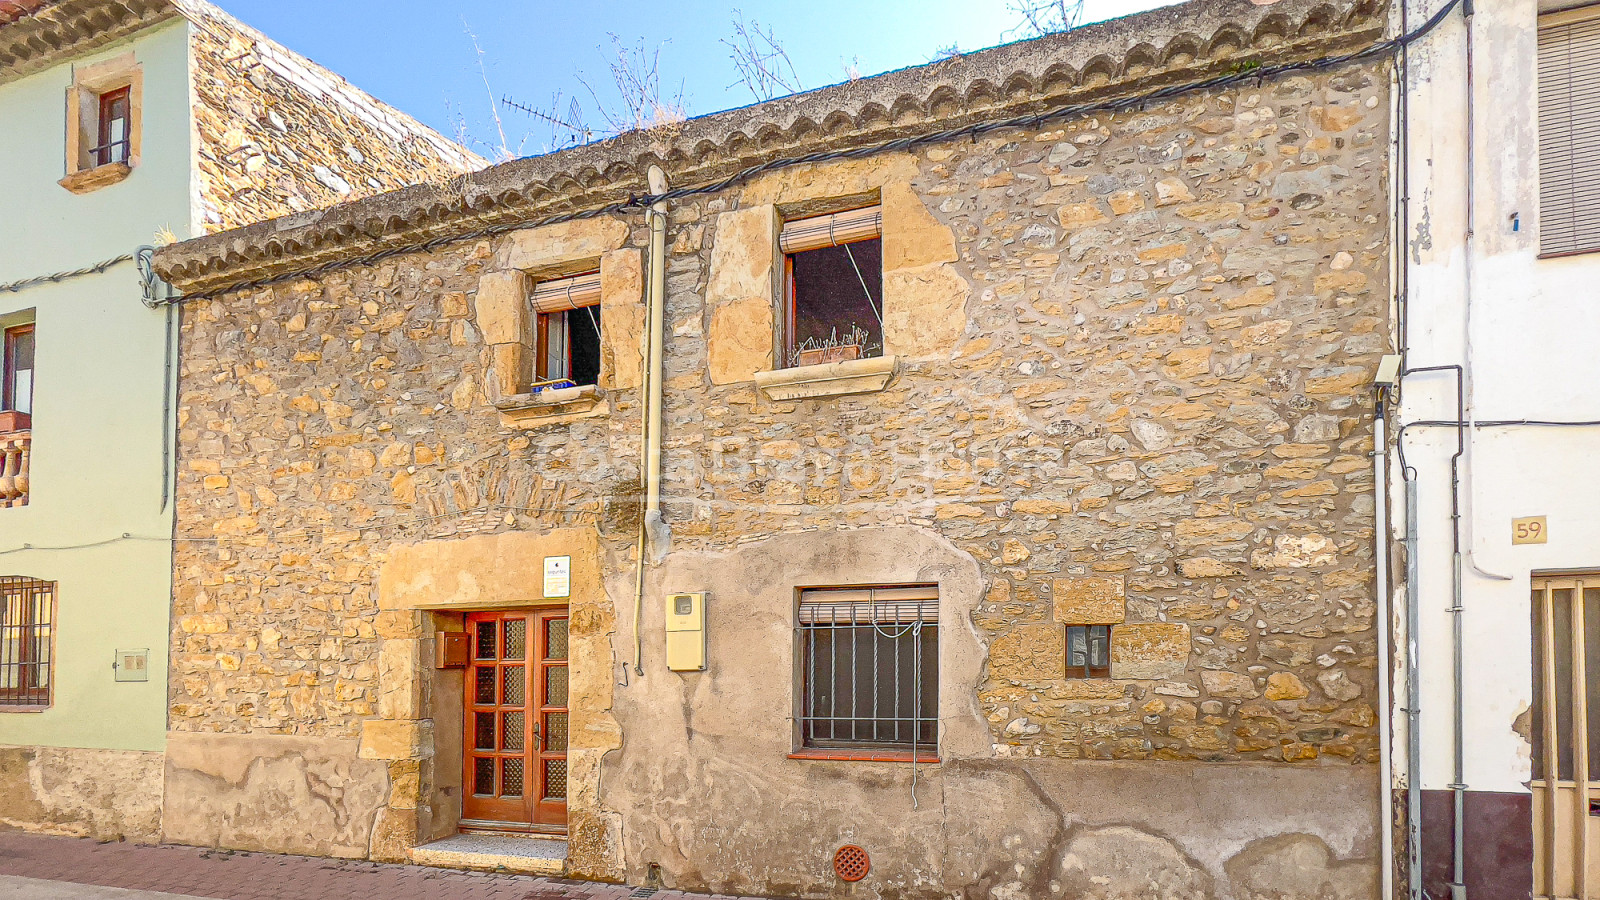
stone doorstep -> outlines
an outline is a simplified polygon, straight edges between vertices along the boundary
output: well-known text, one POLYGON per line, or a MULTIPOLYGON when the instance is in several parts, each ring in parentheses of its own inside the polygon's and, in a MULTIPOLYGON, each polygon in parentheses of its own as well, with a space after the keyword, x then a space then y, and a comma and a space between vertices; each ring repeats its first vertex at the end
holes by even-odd
POLYGON ((564 874, 567 846, 566 839, 545 837, 471 834, 462 833, 413 848, 407 853, 413 863, 434 867, 509 872, 521 874, 559 876, 564 874))

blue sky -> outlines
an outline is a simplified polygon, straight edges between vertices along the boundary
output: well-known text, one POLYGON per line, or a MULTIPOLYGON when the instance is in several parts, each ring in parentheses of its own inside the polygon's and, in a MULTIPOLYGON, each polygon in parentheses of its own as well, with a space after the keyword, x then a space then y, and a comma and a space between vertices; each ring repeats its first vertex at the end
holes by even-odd
MULTIPOLYGON (((685 113, 696 115, 747 104, 756 99, 742 83, 721 39, 731 36, 734 10, 774 32, 790 58, 800 85, 808 89, 844 80, 851 65, 863 76, 921 63, 953 44, 967 51, 1014 39, 1020 19, 1005 0, 815 0, 806 3, 726 0, 585 3, 526 0, 214 0, 231 14, 451 137, 463 135, 475 151, 490 157, 502 146, 519 156, 545 152, 551 140, 551 126, 496 102, 503 97, 549 111, 558 92, 563 117, 575 95, 584 103, 584 123, 597 131, 604 129, 583 79, 595 88, 605 104, 616 106, 607 64, 615 55, 609 35, 659 54, 659 70, 668 95, 682 94, 685 113), (503 146, 493 116, 497 105, 506 140, 503 146)), ((1172 0, 1085 0, 1083 22, 1104 20, 1166 3, 1172 0)))

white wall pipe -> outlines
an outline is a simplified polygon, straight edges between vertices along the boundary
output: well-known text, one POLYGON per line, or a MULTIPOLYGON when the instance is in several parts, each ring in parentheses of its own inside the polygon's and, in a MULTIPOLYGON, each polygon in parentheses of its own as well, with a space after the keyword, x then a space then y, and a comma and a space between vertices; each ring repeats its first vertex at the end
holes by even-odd
MULTIPOLYGON (((662 389, 664 342, 665 268, 667 203, 659 201, 650 206, 647 212, 650 233, 647 280, 647 316, 643 387, 644 403, 641 412, 642 472, 646 501, 640 520, 636 548, 636 576, 633 624, 635 674, 642 677, 642 619, 646 558, 652 533, 660 529, 662 521, 660 509, 661 474, 662 389)), ((664 170, 653 164, 646 175, 652 194, 664 194, 668 186, 664 170)))

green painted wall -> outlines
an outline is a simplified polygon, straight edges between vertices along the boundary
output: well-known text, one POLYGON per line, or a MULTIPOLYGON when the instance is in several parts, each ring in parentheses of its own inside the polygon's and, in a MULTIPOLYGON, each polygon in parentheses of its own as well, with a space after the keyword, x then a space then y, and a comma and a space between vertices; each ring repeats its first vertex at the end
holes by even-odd
MULTIPOLYGON (((0 744, 158 750, 164 747, 173 517, 170 502, 163 506, 167 312, 142 306, 136 267, 125 263, 98 275, 0 294, 0 324, 36 317, 37 337, 30 506, 0 510, 0 575, 25 575, 58 582, 54 703, 44 713, 0 712, 0 744), (115 683, 112 662, 118 649, 149 648, 150 681, 115 683), (74 549, 43 549, 99 542, 103 545, 74 549)), ((133 50, 143 67, 143 145, 140 164, 124 181, 85 195, 73 194, 56 184, 65 172, 66 96, 73 68, 66 64, 0 87, 0 283, 76 268, 132 251, 165 227, 181 239, 191 234, 191 121, 189 109, 187 22, 177 19, 77 61, 82 66, 133 50)))

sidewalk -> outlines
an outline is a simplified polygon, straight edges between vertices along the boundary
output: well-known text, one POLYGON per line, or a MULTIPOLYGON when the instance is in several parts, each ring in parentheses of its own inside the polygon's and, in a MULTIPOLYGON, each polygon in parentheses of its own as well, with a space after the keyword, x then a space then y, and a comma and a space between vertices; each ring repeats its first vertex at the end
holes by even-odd
MULTIPOLYGON (((101 844, 91 840, 0 832, 0 877, 0 894, 0 900, 43 898, 112 898, 118 892, 66 890, 62 884, 92 885, 215 900, 501 900, 622 900, 635 897, 656 900, 706 900, 709 895, 570 881, 564 879, 466 872, 426 867, 204 849, 174 845, 101 844), (55 883, 47 892, 26 878, 55 883)), ((125 894, 126 900, 141 900, 149 894, 125 894)), ((737 900, 717 894, 718 900, 737 900)))

